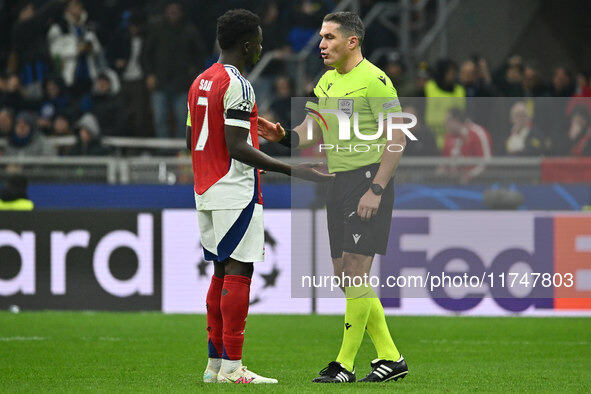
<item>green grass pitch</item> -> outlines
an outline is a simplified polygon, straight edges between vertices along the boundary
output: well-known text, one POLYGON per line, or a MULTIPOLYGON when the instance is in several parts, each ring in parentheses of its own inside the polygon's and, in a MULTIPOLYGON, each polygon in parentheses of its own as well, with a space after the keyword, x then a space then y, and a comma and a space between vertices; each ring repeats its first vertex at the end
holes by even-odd
MULTIPOLYGON (((279 385, 239 387, 232 385, 203 384, 201 380, 207 357, 205 319, 203 315, 169 315, 150 313, 25 312, 18 314, 0 312, 0 392, 221 392, 245 390, 263 392, 351 392, 366 391, 465 392, 487 391, 506 392, 591 392, 591 318, 493 318, 459 317, 389 317, 388 322, 396 343, 407 360, 410 372, 404 380, 379 384, 318 385, 311 382, 319 370, 336 357, 342 334, 343 317, 337 316, 299 316, 251 315, 248 320, 243 363, 256 372, 279 379, 279 385)), ((369 363, 376 355, 367 334, 356 360, 358 379, 369 372, 369 363)))

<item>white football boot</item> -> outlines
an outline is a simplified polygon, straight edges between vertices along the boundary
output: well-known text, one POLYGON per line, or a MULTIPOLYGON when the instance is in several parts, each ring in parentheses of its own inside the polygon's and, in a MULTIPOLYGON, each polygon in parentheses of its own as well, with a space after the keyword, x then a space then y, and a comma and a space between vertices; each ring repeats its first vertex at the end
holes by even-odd
POLYGON ((229 374, 224 374, 222 369, 217 373, 217 382, 220 383, 251 384, 274 384, 278 383, 277 379, 263 377, 253 372, 248 370, 246 366, 241 366, 233 372, 229 374))
POLYGON ((206 383, 217 383, 218 375, 219 372, 221 367, 221 359, 209 359, 208 364, 205 371, 204 372, 203 377, 203 381, 206 383))

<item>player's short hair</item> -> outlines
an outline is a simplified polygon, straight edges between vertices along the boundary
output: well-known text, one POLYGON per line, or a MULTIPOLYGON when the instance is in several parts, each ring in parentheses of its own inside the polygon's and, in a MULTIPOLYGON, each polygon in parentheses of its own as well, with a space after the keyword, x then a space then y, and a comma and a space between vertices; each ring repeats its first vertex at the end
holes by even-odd
POLYGON ((242 38, 249 37, 257 33, 260 23, 260 19, 256 14, 244 9, 235 9, 228 11, 218 18, 217 23, 217 37, 220 48, 224 50, 230 48, 238 42, 242 38))
POLYGON ((323 22, 331 22, 336 23, 340 25, 339 30, 346 36, 351 36, 353 35, 357 37, 359 41, 359 45, 361 45, 363 41, 365 33, 365 28, 361 19, 357 13, 351 12, 344 12, 337 12, 328 14, 324 17, 323 22))

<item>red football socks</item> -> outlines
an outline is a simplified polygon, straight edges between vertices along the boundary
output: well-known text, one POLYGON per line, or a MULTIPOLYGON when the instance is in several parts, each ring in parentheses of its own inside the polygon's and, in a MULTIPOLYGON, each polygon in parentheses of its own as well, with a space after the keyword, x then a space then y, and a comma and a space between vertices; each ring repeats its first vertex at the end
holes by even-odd
MULTIPOLYGON (((245 276, 233 275, 225 275, 220 305, 221 305, 221 313, 223 320, 223 358, 229 360, 241 360, 244 337, 244 333, 248 312, 250 287, 251 279, 245 276)), ((208 314, 208 325, 209 323, 209 312, 208 314)))
POLYGON ((208 346, 209 358, 221 358, 223 346, 222 332, 223 330, 223 323, 221 309, 221 296, 224 279, 212 275, 210 286, 206 298, 207 318, 208 346))

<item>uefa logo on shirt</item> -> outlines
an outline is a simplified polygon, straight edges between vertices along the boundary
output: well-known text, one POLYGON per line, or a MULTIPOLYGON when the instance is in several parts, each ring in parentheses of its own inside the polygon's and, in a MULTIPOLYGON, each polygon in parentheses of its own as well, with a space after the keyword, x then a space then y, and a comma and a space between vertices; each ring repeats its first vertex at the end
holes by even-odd
MULTIPOLYGON (((339 99, 339 109, 322 109, 318 111, 306 107, 306 111, 310 118, 307 123, 307 139, 313 140, 313 128, 312 119, 314 119, 322 129, 328 131, 329 127, 325 117, 327 115, 335 116, 338 122, 338 136, 339 144, 329 144, 327 143, 319 144, 319 152, 326 151, 342 151, 363 153, 376 150, 380 152, 387 149, 390 152, 402 152, 405 146, 398 144, 388 144, 382 141, 384 136, 388 142, 392 140, 394 131, 401 131, 412 141, 417 141, 417 139, 410 130, 417 125, 417 119, 414 114, 399 112, 379 113, 377 121, 377 129, 374 134, 369 134, 360 132, 359 121, 359 112, 352 111, 353 107, 352 103, 344 107, 339 99), (362 143, 351 143, 353 136, 358 141, 362 141, 362 143)), ((387 103, 383 105, 385 110, 387 110, 386 106, 391 104, 387 103)))

